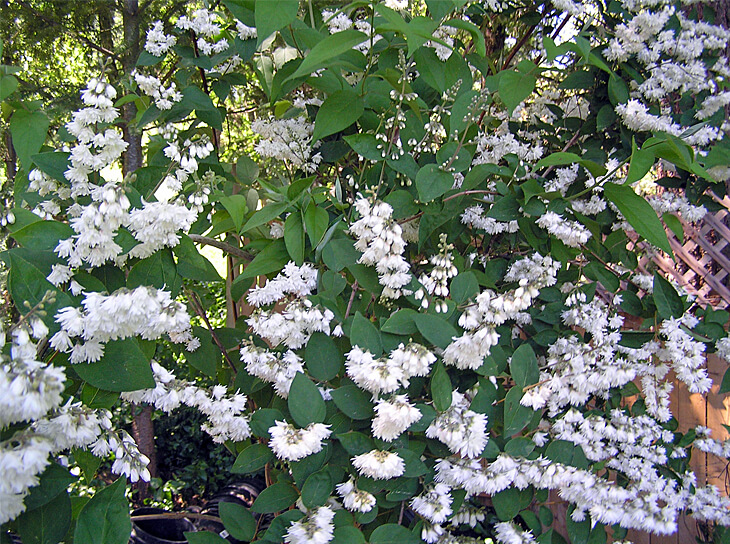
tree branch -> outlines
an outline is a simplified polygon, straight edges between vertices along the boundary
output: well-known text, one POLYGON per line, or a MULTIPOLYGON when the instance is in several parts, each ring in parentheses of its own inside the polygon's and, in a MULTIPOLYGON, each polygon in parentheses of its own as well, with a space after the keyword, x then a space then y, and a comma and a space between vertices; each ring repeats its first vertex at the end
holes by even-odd
POLYGON ((193 234, 188 235, 193 242, 201 244, 215 247, 229 254, 250 262, 254 258, 251 254, 227 243, 205 236, 193 234))

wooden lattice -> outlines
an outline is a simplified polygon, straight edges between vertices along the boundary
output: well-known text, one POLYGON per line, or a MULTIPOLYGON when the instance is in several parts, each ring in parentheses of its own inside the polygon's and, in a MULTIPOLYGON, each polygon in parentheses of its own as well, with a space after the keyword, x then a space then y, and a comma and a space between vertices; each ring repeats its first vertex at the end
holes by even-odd
POLYGON ((667 235, 676 260, 661 253, 641 259, 639 269, 645 272, 649 266, 649 260, 653 261, 666 276, 672 278, 688 292, 696 296, 701 304, 710 304, 716 307, 730 307, 730 229, 727 224, 730 219, 730 198, 726 197, 721 201, 717 201, 723 206, 719 211, 707 213, 701 221, 695 224, 682 222, 684 230, 684 242, 680 241, 671 230, 667 228, 667 235))

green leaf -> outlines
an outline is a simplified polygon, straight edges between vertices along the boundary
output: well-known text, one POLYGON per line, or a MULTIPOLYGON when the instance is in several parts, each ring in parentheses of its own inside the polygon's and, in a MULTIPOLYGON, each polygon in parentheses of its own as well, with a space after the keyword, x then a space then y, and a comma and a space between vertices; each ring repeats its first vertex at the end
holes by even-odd
POLYGON ((282 269, 289 261, 290 257, 283 239, 275 239, 270 242, 245 268, 243 272, 237 279, 237 281, 242 281, 246 279, 261 275, 265 275, 282 269))
POLYGON ((342 525, 344 526, 335 527, 333 541, 332 539, 332 544, 366 544, 365 538, 362 532, 357 528, 351 525, 342 525))
POLYGON ((295 489, 289 484, 280 482, 272 485, 263 490, 256 499, 251 508, 253 512, 262 514, 279 512, 288 508, 295 503, 299 495, 295 489))
POLYGON ((18 79, 11 75, 3 75, 0 79, 0 101, 4 100, 13 93, 17 89, 18 85, 18 79))
POLYGON ((131 525, 129 509, 129 505, 125 496, 126 488, 126 479, 122 477, 109 486, 96 492, 92 498, 88 501, 81 511, 77 520, 74 536, 74 544, 127 544, 131 533, 131 525))
POLYGON ((127 287, 131 289, 140 286, 150 286, 160 289, 170 290, 175 295, 180 286, 179 277, 177 273, 177 269, 170 250, 166 249, 157 252, 151 256, 140 261, 132 267, 127 278, 127 287))
POLYGON ((440 169, 437 164, 432 163, 424 166, 419 170, 415 180, 420 200, 423 202, 429 202, 439 197, 448 191, 453 187, 454 181, 453 175, 440 169))
POLYGON ((500 72, 499 83, 499 95, 503 102, 507 106, 508 114, 511 115, 516 107, 534 91, 537 80, 533 75, 520 72, 513 70, 504 70, 500 72))
POLYGON ((338 434, 336 436, 342 446, 351 456, 355 456, 372 451, 375 447, 373 440, 369 437, 361 433, 353 431, 350 432, 338 434))
POLYGON ((440 361, 435 364, 430 384, 431 393, 435 409, 441 412, 448 410, 452 402, 452 384, 444 366, 440 361))
POLYGON ((212 335, 208 329, 198 326, 193 326, 193 335, 200 340, 200 346, 194 351, 183 351, 185 359, 191 366, 207 376, 215 378, 221 357, 221 353, 219 349, 213 342, 212 335))
MULTIPOLYGON (((361 32, 352 29, 348 29, 326 37, 314 46, 307 54, 302 62, 297 69, 287 80, 294 79, 307 75, 322 68, 327 66, 329 61, 344 53, 348 52, 356 46, 368 39, 367 35, 361 32)), ((257 7, 260 2, 266 2, 266 0, 257 0, 257 7)), ((277 3, 271 2, 272 6, 277 3)))
POLYGON ((253 184, 259 177, 259 168, 256 162, 255 162, 247 155, 243 155, 236 161, 236 177, 247 184, 253 184))
POLYGON ((65 172, 69 166, 69 160, 70 153, 64 152, 46 152, 32 155, 31 159, 37 168, 54 179, 68 185, 68 180, 65 179, 65 172))
POLYGON ((664 319, 677 318, 681 316, 684 312, 684 305, 681 298, 673 286, 657 272, 655 271, 653 285, 653 296, 659 316, 664 319))
POLYGON ((266 203, 260 210, 255 212, 243 226, 239 232, 244 233, 254 228, 267 223, 272 220, 278 217, 291 205, 287 202, 266 203))
POLYGON ((371 418, 373 414, 373 405, 370 399, 370 395, 354 385, 345 385, 331 391, 332 398, 338 408, 348 417, 355 420, 362 420, 371 418))
POLYGON ((463 304, 479 293, 479 285, 475 273, 468 271, 466 271, 459 274, 451 281, 450 288, 451 298, 458 304, 463 304))
POLYGON ((326 415, 326 409, 324 401, 316 385, 307 377, 301 373, 297 373, 295 376, 289 391, 288 402, 289 411, 293 419, 299 426, 304 427, 311 423, 322 423, 326 415))
POLYGON ((664 228, 656 213, 646 200, 635 193, 633 189, 629 186, 606 183, 604 187, 604 193, 607 199, 616 206, 636 232, 652 244, 658 247, 671 256, 673 253, 664 228))
POLYGON ((518 347, 513 354, 510 363, 510 371, 516 385, 521 388, 537 383, 539 379, 539 369, 537 359, 533 349, 529 344, 525 343, 518 347))
POLYGON ((525 437, 517 437, 512 439, 506 444, 504 449, 506 454, 513 456, 517 456, 526 457, 535 449, 536 445, 533 441, 525 437))
POLYGON ((412 450, 408 449, 398 449, 397 454, 404 460, 405 466, 405 470, 403 476, 405 478, 416 478, 429 472, 428 468, 421 460, 419 454, 412 450))
POLYGON ((492 496, 492 503, 499 519, 503 521, 509 521, 514 519, 523 507, 520 500, 521 493, 519 489, 511 487, 493 495, 492 496))
POLYGON ((304 507, 311 508, 324 505, 332 493, 334 485, 331 477, 327 468, 321 470, 310 475, 305 482, 301 490, 301 496, 304 507))
POLYGON ((178 245, 173 248, 173 252, 177 258, 177 273, 184 278, 189 279, 206 282, 223 281, 213 264, 207 258, 200 254, 193 241, 186 235, 182 234, 178 245))
POLYGON ((496 201, 487 212, 486 216, 494 219, 498 221, 506 221, 504 222, 515 220, 521 217, 520 208, 520 204, 517 198, 514 194, 510 193, 496 200, 496 201))
POLYGON ((221 203, 229 214, 232 220, 237 232, 240 232, 244 217, 248 211, 247 200, 245 195, 241 194, 235 194, 230 196, 224 196, 219 199, 221 203))
POLYGON ((238 540, 248 542, 254 539, 256 531, 257 524, 256 520, 247 507, 233 502, 227 502, 223 501, 218 503, 219 514, 225 528, 234 539, 238 540))
POLYGON ((12 233, 12 237, 22 246, 29 249, 42 250, 54 250, 60 240, 64 240, 69 238, 74 234, 74 230, 68 224, 55 221, 36 221, 12 233))
POLYGON ((305 241, 304 228, 301 215, 297 210, 288 216, 285 222, 284 233, 284 240, 287 251, 291 258, 298 265, 302 265, 304 258, 304 249, 305 241))
POLYGON ((123 340, 114 340, 105 344, 103 357, 97 362, 74 365, 73 368, 81 379, 96 387, 104 390, 117 392, 130 391, 155 387, 155 383, 149 360, 144 355, 135 339, 128 338, 123 340))
POLYGON ((338 132, 350 126, 360 118, 364 111, 364 103, 362 97, 350 89, 345 89, 335 92, 328 96, 318 111, 315 121, 315 125, 312 137, 312 142, 338 132))
POLYGON ((629 99, 629 90, 625 81, 615 74, 611 74, 608 83, 608 93, 611 104, 615 106, 619 104, 625 104, 629 99))
POLYGON ((401 525, 389 523, 377 527, 371 534, 369 540, 370 544, 421 544, 420 537, 401 525))
POLYGON ((261 443, 257 443, 249 446, 239 453, 230 471, 237 474, 247 474, 256 472, 265 466, 269 462, 275 458, 271 450, 267 445, 261 443))
POLYGON ((377 328, 366 318, 358 311, 353 318, 350 340, 353 346, 358 346, 363 349, 369 351, 375 357, 379 357, 383 352, 382 342, 377 328))
POLYGON ((430 342, 440 348, 446 348, 458 334, 452 325, 444 319, 436 315, 430 314, 422 314, 418 313, 412 317, 420 333, 430 342))
POLYGON ((25 512, 18 517, 17 521, 18 531, 24 544, 56 544, 65 538, 71 523, 71 502, 68 494, 64 491, 48 502, 37 508, 25 512))
POLYGON ((654 164, 655 160, 655 155, 651 148, 639 149, 634 139, 632 137, 632 153, 630 161, 629 171, 625 183, 627 184, 631 184, 642 179, 650 170, 654 164))
POLYGON ((669 228, 679 241, 680 243, 684 243, 684 228, 682 222, 674 213, 666 212, 661 216, 666 226, 669 228))
POLYGON ((67 469, 55 462, 51 462, 41 474, 39 484, 31 488, 29 493, 23 501, 28 511, 38 508, 46 504, 58 496, 59 494, 67 489, 69 485, 79 478, 69 473, 67 469))
POLYGON ((286 193, 287 199, 291 202, 295 202, 299 196, 312 186, 316 179, 315 175, 305 178, 299 179, 290 184, 287 188, 286 193))
POLYGON ((343 359, 332 338, 324 333, 319 332, 315 332, 310 338, 305 349, 304 360, 310 375, 317 380, 324 381, 330 380, 337 376, 341 370, 343 365, 343 359))
POLYGON ((219 535, 209 531, 198 531, 194 532, 185 532, 184 535, 189 544, 225 544, 229 541, 219 535))
POLYGON ((323 208, 318 206, 312 201, 307 207, 304 216, 304 222, 309 239, 311 243, 312 247, 316 247, 322 240, 326 232, 329 225, 329 213, 323 208))
POLYGON ((353 240, 348 238, 331 239, 322 249, 322 260, 329 269, 337 272, 356 263, 362 254, 356 250, 353 245, 353 240))
POLYGON ((283 421, 285 418, 283 414, 277 409, 265 408, 257 409, 251 416, 250 425, 254 434, 259 437, 269 439, 270 437, 268 430, 275 425, 275 421, 283 421))
POLYGON ((12 143, 17 155, 21 162, 23 168, 29 170, 32 162, 31 157, 39 151, 44 143, 50 122, 47 116, 40 111, 30 112, 26 110, 20 109, 15 111, 10 120, 10 130, 12 137, 12 143))
POLYGON ((504 437, 510 437, 519 432, 528 424, 534 413, 533 409, 521 405, 520 401, 523 395, 522 388, 518 386, 515 386, 510 389, 505 398, 504 409, 504 437))
POLYGON ((486 56, 486 47, 484 37, 481 30, 473 23, 469 21, 460 19, 451 19, 443 23, 443 25, 467 31, 472 37, 473 43, 477 54, 482 57, 486 56))
POLYGON ((282 513, 276 516, 268 529, 263 536, 264 541, 276 544, 280 544, 284 541, 284 537, 292 523, 301 519, 304 515, 300 510, 294 509, 282 513))
POLYGON ((381 331, 390 334, 407 335, 419 332, 415 322, 415 318, 418 314, 416 311, 409 308, 405 308, 397 311, 390 316, 381 327, 381 331))
POLYGON ((365 159, 378 162, 384 160, 381 151, 377 146, 379 145, 378 141, 373 134, 357 133, 358 134, 348 135, 343 138, 353 150, 365 159))

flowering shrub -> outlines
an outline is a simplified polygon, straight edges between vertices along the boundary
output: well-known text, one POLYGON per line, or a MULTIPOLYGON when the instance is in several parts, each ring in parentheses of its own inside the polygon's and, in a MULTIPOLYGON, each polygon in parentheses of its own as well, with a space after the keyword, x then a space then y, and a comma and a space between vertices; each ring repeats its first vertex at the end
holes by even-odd
MULTIPOLYGON (((205 414, 204 430, 237 454, 232 474, 264 473, 267 485, 250 508, 255 514, 279 514, 267 529, 246 509, 220 509, 228 533, 240 540, 301 543, 471 542, 462 530, 486 519, 477 506, 489 499, 500 521, 489 531, 500 543, 563 542, 545 505, 552 490, 570 504, 568 526, 572 542, 622 540, 630 528, 663 535, 676 531, 680 513, 723 528, 730 524, 730 501, 715 488, 698 482, 688 465, 693 449, 728 457, 730 446, 708 438, 706 428, 679 433, 669 400, 675 377, 695 394, 711 389, 704 358, 713 351, 728 359, 727 312, 702 307, 663 278, 637 272, 638 251, 672 253, 664 228, 699 219, 724 193, 730 169, 726 132, 728 31, 708 23, 710 7, 662 0, 601 3, 492 1, 359 2, 318 12, 296 0, 223 0, 218 12, 201 9, 151 27, 135 73, 118 83, 101 74, 82 93, 83 106, 65 126, 72 140, 58 150, 45 146, 48 122, 34 104, 15 101, 13 68, 3 67, 0 95, 12 113, 10 128, 22 169, 15 179, 14 207, 2 216, 15 245, 2 254, 18 319, 5 325, 0 373, 0 522, 29 540, 52 544, 64 540, 72 522, 74 542, 126 543, 130 530, 123 478, 99 492, 71 519, 68 463, 86 467, 90 456, 116 455, 112 470, 133 480, 149 478, 145 459, 129 436, 113 429, 107 410, 117 402, 149 403, 166 413, 184 404, 205 414), (256 159, 242 156, 233 164, 221 161, 227 105, 251 74, 265 97, 255 113, 256 159), (194 291, 196 282, 223 282, 199 246, 217 246, 233 259, 227 285, 232 300, 244 297, 253 310, 230 327, 212 328, 194 291), (120 105, 131 102, 137 106, 136 130, 145 130, 146 164, 121 179, 112 169, 128 146, 117 126, 120 105), (184 360, 211 380, 208 388, 180 379, 153 359, 155 343, 170 341, 184 360), (637 191, 655 172, 665 172, 646 198, 637 191), (209 327, 191 326, 194 313, 209 327)), ((216 535, 190 534, 191 543, 221 541, 216 535)))

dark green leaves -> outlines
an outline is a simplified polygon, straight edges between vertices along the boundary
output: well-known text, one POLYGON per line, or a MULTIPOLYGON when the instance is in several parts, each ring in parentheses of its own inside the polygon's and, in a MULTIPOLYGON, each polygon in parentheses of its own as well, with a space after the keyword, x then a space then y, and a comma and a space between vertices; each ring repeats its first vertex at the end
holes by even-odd
POLYGON ((436 315, 430 314, 415 314, 413 319, 419 331, 428 341, 441 348, 446 348, 452 341, 453 337, 457 336, 457 332, 451 324, 444 319, 436 315))
POLYGON ((521 102, 531 94, 535 88, 537 80, 533 75, 512 70, 504 70, 500 72, 499 83, 499 96, 507 107, 508 112, 510 115, 517 106, 521 102))
POLYGON ((332 479, 327 468, 321 470, 310 475, 302 487, 301 494, 303 504, 308 508, 324 505, 331 494, 334 486, 332 479))
POLYGON ((284 233, 284 240, 287 251, 296 264, 301 265, 304 259, 304 249, 305 243, 304 226, 300 212, 290 213, 285 222, 284 233))
POLYGON ((299 495, 295 489, 289 484, 280 482, 272 485, 263 490, 258 496, 250 509, 254 512, 263 514, 268 513, 275 513, 286 509, 290 506, 295 503, 299 495))
POLYGON ((505 398, 504 409, 504 437, 510 437, 519 432, 528 424, 534 413, 532 409, 521 405, 520 401, 523 395, 522 387, 514 386, 508 392, 505 398))
POLYGON ((23 501, 27 510, 33 510, 46 504, 55 498, 78 478, 70 474, 68 470, 57 463, 53 462, 46 468, 42 474, 38 485, 30 489, 30 493, 23 501))
POLYGON ((364 103, 362 97, 350 89, 345 89, 333 93, 324 101, 317 114, 312 139, 313 142, 324 137, 338 132, 348 127, 359 119, 364 110, 364 103))
MULTIPOLYGON (((298 68, 288 79, 295 79, 299 77, 306 76, 319 69, 326 66, 329 61, 344 53, 349 51, 353 48, 366 40, 367 36, 363 33, 352 29, 348 29, 329 36, 325 38, 314 46, 308 53, 298 68)), ((267 0, 257 0, 257 10, 259 3, 269 3, 274 7, 278 2, 267 2, 267 0)))
POLYGON ((39 507, 25 512, 17 520, 18 528, 23 544, 56 544, 65 538, 71 523, 71 501, 65 490, 50 501, 39 507))
POLYGON ((126 486, 126 478, 119 478, 115 483, 97 492, 89 501, 80 512, 77 522, 74 537, 74 544, 127 544, 131 533, 131 525, 128 502, 125 496, 126 486))
POLYGON ((103 357, 97 362, 80 364, 73 367, 80 378, 94 386, 107 391, 123 392, 155 387, 155 384, 149 360, 142 352, 136 340, 132 338, 110 341, 105 345, 103 357))
POLYGON ((479 293, 479 286, 475 273, 468 271, 459 274, 453 279, 450 286, 451 298, 458 304, 462 304, 479 293))
POLYGON ((270 461, 275 458, 270 448, 266 444, 257 443, 249 446, 240 453, 236 459, 230 471, 237 474, 247 474, 256 472, 262 468, 270 461))
POLYGON ((452 400, 452 387, 450 379, 442 363, 437 361, 433 372, 430 385, 434 406, 439 412, 444 412, 451 406, 452 400))
POLYGON ((332 398, 338 408, 346 415, 352 419, 359 420, 367 419, 373 416, 373 406, 370 400, 370 395, 354 385, 346 385, 331 391, 332 398))
POLYGON ((510 370, 516 385, 522 388, 537 383, 539 376, 539 370, 536 356, 532 348, 529 344, 523 344, 514 351, 510 363, 510 370))
POLYGON ((421 538, 401 525, 394 524, 390 523, 377 527, 372 533, 370 537, 370 544, 421 544, 421 538))
POLYGON ((320 381, 327 381, 337 376, 342 367, 342 357, 334 342, 330 336, 320 332, 316 332, 311 337, 306 347, 304 357, 306 366, 311 376, 320 381))
POLYGON ((424 202, 429 202, 441 196, 453 187, 454 182, 453 175, 440 169, 437 164, 432 163, 424 166, 420 169, 416 177, 416 185, 420 200, 424 202))
POLYGON ((248 542, 254 538, 256 531, 256 520, 247 508, 239 504, 232 502, 219 502, 219 515, 226 529, 235 539, 248 542))
POLYGON ((616 206, 636 232, 652 244, 658 247, 672 256, 672 250, 663 226, 656 213, 646 200, 635 193, 633 189, 629 186, 606 183, 604 187, 604 193, 607 199, 616 206))
POLYGON ((38 153, 45 140, 50 123, 48 117, 43 113, 39 111, 31 112, 23 109, 15 111, 10 121, 10 128, 13 146, 24 168, 29 169, 31 164, 31 156, 38 153))
POLYGON ((326 414, 326 410, 324 401, 316 385, 302 373, 297 373, 293 381, 289 392, 288 405, 290 413, 295 422, 302 427, 304 427, 311 423, 319 423, 323 422, 326 414))
POLYGON ((299 0, 278 0, 274 2, 270 0, 256 0, 255 7, 255 25, 257 29, 258 37, 257 45, 261 46, 261 43, 273 33, 290 24, 295 20, 298 12, 299 4, 299 0))
POLYGON ((657 272, 654 275, 653 288, 654 302, 655 302, 659 316, 664 319, 675 318, 680 317, 684 312, 684 306, 681 298, 672 285, 657 272))
POLYGON ((199 253, 191 239, 187 235, 182 235, 179 243, 173 250, 177 258, 177 272, 184 278, 206 282, 221 281, 221 277, 216 270, 210 261, 199 253))
POLYGON ((379 332, 372 323, 359 312, 355 314, 352 325, 350 339, 353 346, 358 346, 363 349, 370 351, 376 357, 380 356, 383 352, 383 348, 379 332))

